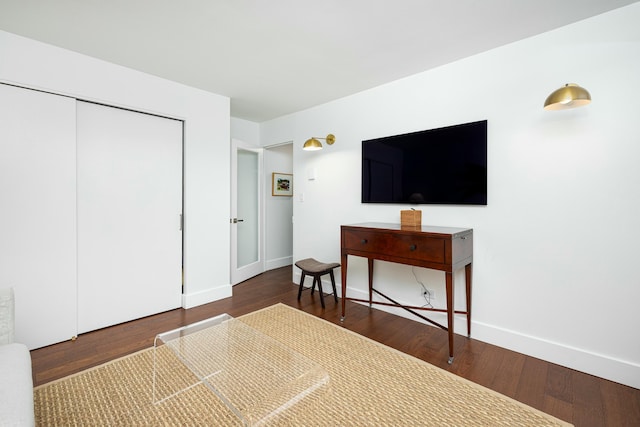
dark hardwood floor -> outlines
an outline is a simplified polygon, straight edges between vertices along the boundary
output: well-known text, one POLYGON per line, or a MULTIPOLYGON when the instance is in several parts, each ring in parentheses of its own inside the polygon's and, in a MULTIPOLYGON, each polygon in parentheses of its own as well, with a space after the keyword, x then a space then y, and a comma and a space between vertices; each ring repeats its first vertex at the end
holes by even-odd
MULTIPOLYGON (((640 390, 605 380, 485 343, 457 335, 455 341, 455 362, 451 365, 447 364, 447 333, 442 330, 347 301, 348 307, 343 327, 409 354, 578 426, 640 426, 640 390)), ((326 298, 326 310, 321 308, 317 292, 313 296, 304 291, 301 301, 297 301, 297 285, 291 282, 292 272, 291 267, 283 267, 263 274, 233 287, 233 297, 187 310, 179 309, 81 335, 74 340, 31 351, 35 386, 37 386, 152 346, 155 334, 226 312, 235 317, 281 302, 340 325, 340 307, 330 298, 326 298)))

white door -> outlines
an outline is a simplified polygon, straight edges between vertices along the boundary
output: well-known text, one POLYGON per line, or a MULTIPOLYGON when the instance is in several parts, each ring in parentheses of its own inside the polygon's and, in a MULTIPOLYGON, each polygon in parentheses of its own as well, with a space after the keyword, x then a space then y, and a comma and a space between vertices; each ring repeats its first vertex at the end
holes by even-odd
POLYGON ((231 170, 232 174, 231 193, 231 275, 232 285, 236 284, 262 273, 264 269, 262 235, 262 210, 263 190, 262 167, 263 149, 251 146, 238 140, 232 140, 232 155, 231 170))
POLYGON ((31 349, 70 339, 77 334, 76 307, 76 178, 75 174, 76 150, 75 141, 76 119, 76 100, 71 98, 0 84, 0 287, 13 287, 15 296, 15 340, 24 343, 31 349))
POLYGON ((182 200, 182 122, 175 120, 84 102, 78 102, 77 164, 78 190, 78 324, 80 333, 180 307, 182 287, 181 281, 182 237, 180 222, 182 200))

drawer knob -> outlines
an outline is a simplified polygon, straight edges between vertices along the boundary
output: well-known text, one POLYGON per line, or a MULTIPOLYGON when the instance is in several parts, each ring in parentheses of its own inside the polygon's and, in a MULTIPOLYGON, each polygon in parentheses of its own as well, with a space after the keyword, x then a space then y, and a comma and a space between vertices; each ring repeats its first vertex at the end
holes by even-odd
POLYGON ((361 242, 361 244, 366 244, 368 242, 367 239, 362 239, 361 242))
POLYGON ((413 245, 410 245, 409 249, 411 250, 409 251, 414 251, 418 248, 417 247, 415 244, 411 244, 413 245))

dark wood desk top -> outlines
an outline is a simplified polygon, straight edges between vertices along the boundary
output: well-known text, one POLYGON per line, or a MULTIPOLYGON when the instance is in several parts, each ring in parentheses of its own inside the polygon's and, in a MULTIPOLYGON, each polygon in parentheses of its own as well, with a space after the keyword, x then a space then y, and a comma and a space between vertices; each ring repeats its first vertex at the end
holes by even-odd
POLYGON ((473 232, 471 228, 445 227, 424 225, 420 227, 402 226, 396 223, 366 222, 360 223, 343 225, 343 227, 356 227, 376 229, 385 229, 393 231, 400 231, 417 232, 428 233, 436 235, 450 236, 454 238, 473 232))

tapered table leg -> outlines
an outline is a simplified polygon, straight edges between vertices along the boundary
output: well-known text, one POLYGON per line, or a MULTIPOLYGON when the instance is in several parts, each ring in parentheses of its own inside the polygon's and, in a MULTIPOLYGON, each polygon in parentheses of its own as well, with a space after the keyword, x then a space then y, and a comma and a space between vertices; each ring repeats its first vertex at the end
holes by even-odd
POLYGON ((341 256, 341 311, 341 315, 340 322, 344 321, 345 317, 346 301, 347 277, 347 260, 348 256, 346 253, 342 253, 341 256))
POLYGON ((453 277, 453 272, 446 272, 446 288, 447 310, 447 327, 448 331, 449 351, 449 356, 448 363, 453 364, 454 340, 454 300, 453 277))

